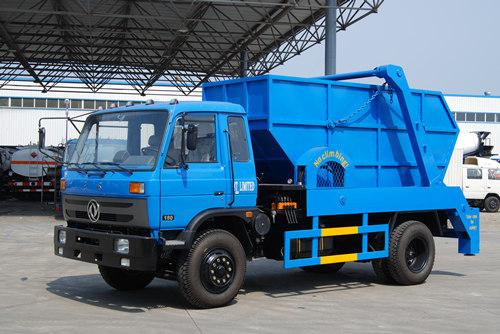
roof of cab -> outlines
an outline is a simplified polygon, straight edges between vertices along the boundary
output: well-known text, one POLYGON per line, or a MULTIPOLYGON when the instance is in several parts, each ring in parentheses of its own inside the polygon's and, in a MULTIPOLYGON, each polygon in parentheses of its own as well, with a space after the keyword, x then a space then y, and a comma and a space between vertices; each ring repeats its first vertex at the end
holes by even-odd
POLYGON ((179 102, 177 103, 163 102, 148 104, 138 104, 131 106, 123 106, 95 111, 93 114, 96 115, 108 113, 112 112, 131 111, 165 110, 177 113, 182 112, 194 112, 192 111, 207 112, 230 113, 244 114, 245 112, 242 106, 237 104, 225 102, 212 102, 206 101, 195 102, 189 101, 191 102, 179 102))

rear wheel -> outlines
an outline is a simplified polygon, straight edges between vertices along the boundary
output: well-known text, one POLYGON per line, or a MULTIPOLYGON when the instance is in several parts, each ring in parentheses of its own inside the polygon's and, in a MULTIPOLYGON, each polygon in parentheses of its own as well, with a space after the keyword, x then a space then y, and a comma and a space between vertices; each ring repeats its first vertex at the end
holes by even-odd
POLYGON ((388 268, 392 278, 398 283, 404 285, 411 285, 423 283, 429 275, 433 266, 435 255, 435 247, 432 234, 426 225, 417 221, 408 221, 396 227, 391 234, 388 263, 388 268))
POLYGON ((219 307, 227 304, 234 299, 242 285, 246 270, 246 254, 239 240, 232 234, 224 230, 215 229, 207 231, 197 238, 189 252, 179 266, 177 275, 180 289, 185 299, 192 305, 196 307, 203 308, 219 307))
POLYGON ((145 287, 151 283, 155 276, 154 272, 148 272, 129 270, 117 268, 103 266, 99 266, 99 270, 102 277, 107 284, 114 288, 118 290, 124 291, 137 290, 141 289, 145 287))
POLYGON ((343 267, 344 263, 335 263, 331 264, 319 265, 299 267, 304 271, 314 273, 328 274, 332 274, 336 273, 343 267))
POLYGON ((484 203, 484 207, 487 212, 496 212, 499 210, 500 206, 500 201, 497 197, 493 196, 489 196, 485 199, 484 203))

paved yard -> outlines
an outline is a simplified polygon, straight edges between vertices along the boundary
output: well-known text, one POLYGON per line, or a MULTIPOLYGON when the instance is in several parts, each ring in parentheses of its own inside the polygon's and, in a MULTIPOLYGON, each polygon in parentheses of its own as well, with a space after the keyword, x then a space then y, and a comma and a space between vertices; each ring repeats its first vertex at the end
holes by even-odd
POLYGON ((175 282, 157 279, 146 289, 136 292, 118 292, 108 287, 100 277, 96 266, 60 258, 52 255, 52 233, 54 225, 64 223, 53 218, 51 212, 41 211, 39 203, 24 203, 13 201, 0 202, 0 327, 2 333, 50 333, 59 332, 82 333, 174 333, 178 332, 225 333, 239 333, 244 332, 263 333, 390 332, 418 333, 429 332, 500 333, 500 214, 482 214, 482 252, 479 256, 467 257, 457 254, 457 241, 453 239, 437 239, 437 255, 434 270, 425 284, 411 287, 388 286, 377 283, 370 264, 348 264, 335 276, 305 273, 300 270, 285 271, 279 262, 260 259, 249 264, 244 287, 233 304, 223 308, 208 310, 192 310, 183 302, 175 282))

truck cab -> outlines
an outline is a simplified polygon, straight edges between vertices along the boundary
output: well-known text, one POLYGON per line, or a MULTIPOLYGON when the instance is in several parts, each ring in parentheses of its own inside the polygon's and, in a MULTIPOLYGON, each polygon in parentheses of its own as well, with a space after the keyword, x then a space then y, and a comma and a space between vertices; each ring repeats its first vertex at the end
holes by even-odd
MULTIPOLYGON (((134 280, 126 273, 142 273, 147 280, 160 272, 166 276, 175 272, 178 264, 172 261, 172 253, 185 248, 187 243, 193 243, 194 232, 201 233, 198 224, 219 216, 218 222, 237 235, 248 236, 248 222, 259 212, 256 208, 257 182, 252 150, 250 145, 246 115, 241 106, 229 103, 180 103, 173 101, 169 103, 141 105, 97 111, 88 117, 66 168, 63 183, 63 212, 68 227, 58 226, 55 233, 56 255, 98 264, 103 277, 113 286, 117 287, 114 277, 119 273, 129 281, 134 280)), ((252 255, 248 241, 245 257, 252 255)))
MULTIPOLYGON (((96 112, 88 118, 67 168, 63 200, 65 217, 70 227, 95 230, 105 232, 114 231, 151 238, 149 247, 176 237, 196 215, 210 209, 212 213, 229 207, 233 209, 249 207, 255 208, 257 193, 255 171, 248 139, 248 127, 245 113, 240 106, 227 103, 181 103, 173 102, 168 104, 144 105, 119 108, 96 112), (97 202, 103 197, 107 199, 102 203, 97 202)), ((140 269, 156 269, 156 258, 150 260, 150 268, 132 252, 135 248, 130 245, 129 269, 138 269, 135 265, 140 263, 140 269)), ((102 264, 120 266, 120 258, 102 255, 102 264)))
POLYGON ((462 187, 465 197, 472 206, 481 208, 489 212, 497 212, 500 208, 500 164, 497 162, 489 159, 477 157, 466 157, 462 170, 462 181, 463 179, 462 187))

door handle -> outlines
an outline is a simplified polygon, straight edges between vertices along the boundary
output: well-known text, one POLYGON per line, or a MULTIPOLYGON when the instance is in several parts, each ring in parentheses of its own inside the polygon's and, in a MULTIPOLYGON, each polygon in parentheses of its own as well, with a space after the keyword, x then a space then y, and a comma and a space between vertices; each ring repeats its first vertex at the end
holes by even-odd
POLYGON ((222 191, 216 191, 215 193, 214 191, 214 196, 220 196, 224 194, 224 192, 222 191))

